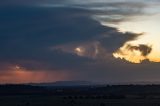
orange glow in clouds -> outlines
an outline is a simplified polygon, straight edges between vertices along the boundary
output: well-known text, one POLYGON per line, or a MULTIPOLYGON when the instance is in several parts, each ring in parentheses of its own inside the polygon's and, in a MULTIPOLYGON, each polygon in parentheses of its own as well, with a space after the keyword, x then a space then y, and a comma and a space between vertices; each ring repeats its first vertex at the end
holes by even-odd
POLYGON ((57 81, 64 80, 68 79, 68 75, 67 75, 62 72, 58 71, 59 72, 55 71, 43 71, 45 70, 39 71, 32 71, 26 70, 17 65, 18 66, 15 66, 11 69, 13 70, 5 71, 1 71, 0 74, 0 83, 32 83, 39 82, 37 83, 42 82, 52 82, 57 81))
POLYGON ((131 17, 131 20, 127 20, 116 25, 113 26, 117 27, 121 32, 127 32, 127 31, 135 33, 143 33, 145 34, 141 36, 135 40, 126 42, 123 46, 118 49, 120 50, 115 51, 113 54, 114 57, 117 58, 123 59, 130 62, 135 63, 140 63, 145 60, 148 60, 152 62, 160 62, 160 27, 160 23, 159 18, 160 20, 160 14, 155 14, 157 15, 139 16, 131 17), (150 47, 151 47, 152 50, 146 55, 142 55, 142 51, 141 53, 140 51, 135 49, 133 50, 127 48, 127 45, 131 45, 135 46, 142 45, 146 45, 150 47))

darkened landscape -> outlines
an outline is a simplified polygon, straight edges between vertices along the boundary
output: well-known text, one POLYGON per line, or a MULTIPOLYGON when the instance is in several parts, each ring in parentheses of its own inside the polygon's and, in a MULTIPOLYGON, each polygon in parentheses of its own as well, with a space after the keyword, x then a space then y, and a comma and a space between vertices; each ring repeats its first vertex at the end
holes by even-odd
POLYGON ((1 106, 160 106, 160 85, 121 85, 93 86, 60 86, 58 87, 54 86, 47 87, 43 86, 43 87, 38 86, 26 85, 1 85, 0 88, 0 102, 1 106))

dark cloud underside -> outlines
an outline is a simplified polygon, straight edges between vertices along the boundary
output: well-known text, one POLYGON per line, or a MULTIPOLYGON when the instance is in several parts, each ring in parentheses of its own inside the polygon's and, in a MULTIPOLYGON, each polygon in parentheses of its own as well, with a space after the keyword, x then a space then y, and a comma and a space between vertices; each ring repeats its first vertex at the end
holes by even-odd
MULTIPOLYGON (((115 50, 121 45, 127 41, 134 39, 138 35, 130 33, 123 34, 119 32, 114 28, 103 26, 97 21, 93 20, 91 17, 91 13, 87 10, 80 9, 74 8, 58 8, 52 7, 54 8, 24 7, 25 8, 19 7, 15 7, 11 8, 3 8, 3 11, 0 12, 1 15, 0 20, 1 23, 0 28, 0 48, 2 51, 0 55, 0 60, 3 61, 19 64, 22 64, 22 66, 28 66, 25 68, 32 67, 34 70, 37 64, 33 65, 32 61, 37 62, 43 63, 47 67, 57 67, 67 69, 73 69, 73 67, 78 69, 90 59, 84 59, 75 55, 71 54, 54 51, 51 51, 49 48, 57 45, 70 43, 73 42, 83 42, 96 39, 104 35, 108 35, 108 37, 99 40, 106 48, 115 50), (30 60, 32 65, 29 64, 30 60)), ((43 68, 38 66, 36 67, 43 68)))

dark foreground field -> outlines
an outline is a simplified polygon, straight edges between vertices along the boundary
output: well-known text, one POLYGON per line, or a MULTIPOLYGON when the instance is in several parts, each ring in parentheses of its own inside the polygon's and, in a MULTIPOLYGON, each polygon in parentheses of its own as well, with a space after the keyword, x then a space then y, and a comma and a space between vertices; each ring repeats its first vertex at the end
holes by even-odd
POLYGON ((4 97, 0 97, 0 106, 160 106, 160 99, 65 99, 60 97, 48 96, 2 96, 4 97))
POLYGON ((145 86, 139 85, 130 85, 102 86, 87 86, 67 87, 44 87, 25 85, 2 85, 4 86, 0 86, 0 106, 160 106, 160 86, 158 85, 149 85, 145 86))

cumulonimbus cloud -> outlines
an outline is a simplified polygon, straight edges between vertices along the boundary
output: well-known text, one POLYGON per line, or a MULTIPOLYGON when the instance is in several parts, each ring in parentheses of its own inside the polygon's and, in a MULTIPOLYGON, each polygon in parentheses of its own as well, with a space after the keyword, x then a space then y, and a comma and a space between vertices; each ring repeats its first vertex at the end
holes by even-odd
MULTIPOLYGON (((0 18, 0 51, 1 49, 0 57, 0 66, 4 65, 3 70, 7 67, 19 65, 21 67, 27 70, 34 71, 44 70, 47 71, 51 70, 54 71, 61 71, 65 73, 74 73, 73 79, 83 78, 86 79, 91 79, 126 80, 123 78, 137 78, 136 75, 141 73, 136 71, 133 75, 133 70, 134 71, 141 68, 144 72, 146 66, 145 64, 141 66, 139 65, 130 64, 123 60, 116 59, 112 57, 112 53, 118 49, 122 46, 128 41, 134 40, 143 34, 138 34, 130 32, 121 33, 117 28, 102 25, 100 21, 93 18, 94 15, 103 15, 108 11, 108 15, 116 15, 116 14, 125 16, 139 13, 139 11, 135 11, 131 12, 127 10, 120 8, 115 11, 111 10, 95 10, 85 8, 85 6, 81 7, 74 6, 68 7, 69 6, 51 7, 18 7, 14 8, 5 6, 0 12, 2 15, 0 18), (88 44, 86 49, 92 47, 99 50, 98 54, 97 59, 90 58, 88 55, 92 53, 89 52, 96 50, 92 50, 85 52, 84 56, 80 56, 75 53, 72 53, 76 51, 67 52, 68 50, 61 49, 69 44, 73 45, 78 44, 85 47, 84 41, 87 45, 88 44), (93 47, 95 46, 89 43, 93 43, 98 42, 98 47, 93 47), (50 48, 58 47, 59 45, 63 45, 55 50, 51 50, 50 48), (5 65, 1 63, 5 61, 5 65), (128 72, 131 70, 132 72, 128 72), (127 74, 127 76, 124 75, 127 74)), ((129 49, 139 51, 143 56, 147 56, 152 50, 150 46, 142 45, 130 46, 129 49)), ((155 65, 146 64, 150 66, 147 71, 152 68, 156 68, 156 70, 160 70, 157 64, 153 67, 155 65)), ((112 4, 112 7, 118 7, 118 2, 116 5, 112 4)), ((122 5, 127 7, 127 3, 122 5)))
POLYGON ((42 7, 23 7, 25 8, 20 7, 14 8, 10 7, 5 7, 1 14, 4 14, 0 19, 1 24, 0 27, 1 34, 0 39, 0 49, 3 50, 0 55, 0 61, 3 61, 15 64, 19 64, 22 66, 31 70, 38 70, 38 67, 42 69, 44 65, 44 68, 52 70, 52 69, 56 69, 60 68, 61 70, 65 69, 72 70, 77 69, 81 69, 83 64, 86 68, 85 64, 94 60, 89 60, 86 56, 86 59, 73 54, 66 53, 62 51, 59 52, 50 50, 49 48, 59 45, 65 45, 68 43, 86 42, 97 41, 106 49, 110 51, 114 51, 122 45, 129 40, 135 39, 140 35, 132 33, 121 33, 115 28, 101 25, 101 23, 91 17, 93 13, 88 10, 75 8, 61 7, 54 7, 50 8, 42 7), (7 12, 10 16, 6 15, 7 12), (59 57, 60 59, 56 58, 59 57))

